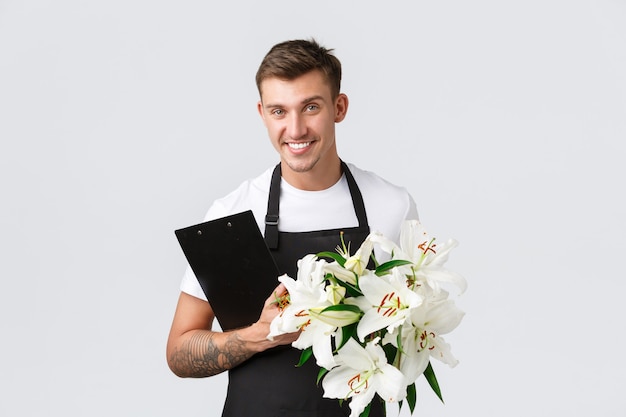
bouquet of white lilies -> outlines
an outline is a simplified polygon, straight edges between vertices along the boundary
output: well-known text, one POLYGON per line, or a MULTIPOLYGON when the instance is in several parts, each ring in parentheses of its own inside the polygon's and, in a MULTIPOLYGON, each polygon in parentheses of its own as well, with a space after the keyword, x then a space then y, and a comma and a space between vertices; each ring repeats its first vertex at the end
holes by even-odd
POLYGON ((301 331, 300 336, 292 345, 302 351, 300 365, 313 355, 320 370, 319 376, 324 392, 324 397, 350 401, 351 417, 367 416, 373 399, 376 395, 386 403, 406 401, 412 414, 416 403, 415 381, 423 374, 438 397, 443 399, 429 359, 434 358, 453 367, 458 363, 442 337, 457 327, 464 314, 449 297, 448 289, 452 286, 461 294, 467 289, 464 277, 444 268, 449 253, 458 243, 452 239, 438 246, 416 219, 403 222, 399 246, 379 233, 371 233, 358 250, 351 256, 342 236, 342 247, 338 247, 336 252, 325 252, 307 255, 298 262, 297 280, 283 274, 279 279, 288 289, 288 299, 279 302, 282 311, 271 324, 269 338, 288 332, 301 331), (374 255, 376 247, 390 260, 379 264, 374 255))

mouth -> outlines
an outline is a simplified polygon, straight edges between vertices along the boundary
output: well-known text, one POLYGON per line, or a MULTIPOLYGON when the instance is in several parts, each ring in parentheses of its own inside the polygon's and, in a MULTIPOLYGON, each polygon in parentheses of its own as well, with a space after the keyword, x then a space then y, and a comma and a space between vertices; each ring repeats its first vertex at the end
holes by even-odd
POLYGON ((306 148, 310 146, 312 142, 308 141, 310 142, 290 142, 286 144, 293 150, 300 150, 306 148))

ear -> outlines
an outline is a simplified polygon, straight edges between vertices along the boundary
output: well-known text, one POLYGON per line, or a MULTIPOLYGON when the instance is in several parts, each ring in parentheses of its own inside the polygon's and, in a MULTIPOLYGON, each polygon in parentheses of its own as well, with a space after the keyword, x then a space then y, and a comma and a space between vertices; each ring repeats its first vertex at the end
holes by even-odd
POLYGON ((266 124, 265 121, 265 115, 262 102, 260 99, 257 104, 257 110, 262 119, 264 124, 266 124))
POLYGON ((347 95, 340 93, 337 98, 335 102, 335 122, 338 123, 342 121, 345 117, 347 113, 349 102, 347 95))

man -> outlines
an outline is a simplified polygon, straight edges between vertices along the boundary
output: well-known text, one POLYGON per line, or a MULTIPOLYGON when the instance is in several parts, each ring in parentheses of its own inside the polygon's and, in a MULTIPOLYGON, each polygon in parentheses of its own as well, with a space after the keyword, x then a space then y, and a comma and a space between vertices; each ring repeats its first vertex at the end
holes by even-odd
MULTIPOLYGON (((332 53, 312 40, 294 40, 275 45, 266 55, 257 72, 256 81, 260 96, 258 111, 267 129, 270 140, 280 156, 280 163, 254 179, 245 182, 230 194, 214 202, 204 220, 209 220, 252 209, 280 271, 296 278, 298 259, 309 253, 332 250, 338 245, 341 232, 355 250, 370 232, 376 230, 397 241, 402 220, 418 217, 415 203, 405 189, 392 185, 374 174, 345 163, 338 156, 335 139, 335 125, 345 118, 348 108, 348 97, 340 91, 341 63, 332 53)), ((267 294, 268 298, 257 322, 248 327, 232 331, 222 332, 212 330, 214 314, 190 268, 185 274, 167 346, 168 365, 180 377, 205 377, 229 370, 229 384, 223 415, 236 417, 255 416, 318 416, 331 417, 349 415, 349 409, 335 400, 322 398, 322 388, 316 384, 317 370, 313 359, 303 367, 296 367, 301 352, 289 346, 298 337, 298 333, 287 334, 268 340, 270 322, 279 312, 274 295, 267 294)), ((373 417, 383 415, 381 405, 377 403, 369 414, 373 417)), ((279 295, 286 293, 282 283, 274 292, 279 295)))

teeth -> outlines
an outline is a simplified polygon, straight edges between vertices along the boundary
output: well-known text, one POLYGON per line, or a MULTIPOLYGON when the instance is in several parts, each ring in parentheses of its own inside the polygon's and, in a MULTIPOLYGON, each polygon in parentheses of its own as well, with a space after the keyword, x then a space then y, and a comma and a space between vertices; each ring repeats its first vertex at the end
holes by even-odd
POLYGON ((303 142, 299 143, 288 143, 289 147, 293 149, 302 149, 309 146, 310 144, 310 142, 303 142))

